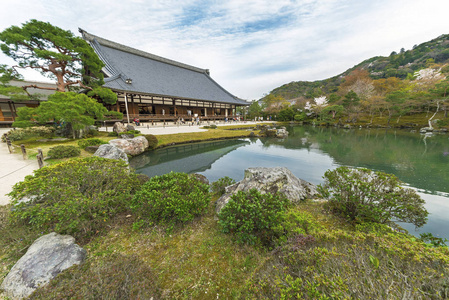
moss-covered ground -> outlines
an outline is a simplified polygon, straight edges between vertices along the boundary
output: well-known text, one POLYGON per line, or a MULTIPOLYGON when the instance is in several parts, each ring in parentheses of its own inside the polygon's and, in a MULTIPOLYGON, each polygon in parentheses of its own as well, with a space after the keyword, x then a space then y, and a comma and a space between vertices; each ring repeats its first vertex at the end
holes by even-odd
MULTIPOLYGON (((270 249, 236 243, 231 235, 223 233, 214 217, 213 201, 205 215, 168 233, 165 227, 154 226, 149 228, 133 229, 134 216, 122 215, 110 221, 108 230, 88 240, 78 241, 88 252, 87 261, 80 266, 75 266, 61 274, 48 285, 33 295, 31 299, 151 299, 263 299, 444 299, 449 296, 449 251, 447 247, 433 248, 408 235, 393 231, 384 226, 362 225, 354 226, 326 213, 319 202, 307 201, 292 208, 289 213, 292 234, 289 239, 270 249)), ((23 255, 30 244, 43 233, 24 226, 11 228, 7 221, 10 207, 0 207, 0 281, 4 278, 14 263, 23 255)))

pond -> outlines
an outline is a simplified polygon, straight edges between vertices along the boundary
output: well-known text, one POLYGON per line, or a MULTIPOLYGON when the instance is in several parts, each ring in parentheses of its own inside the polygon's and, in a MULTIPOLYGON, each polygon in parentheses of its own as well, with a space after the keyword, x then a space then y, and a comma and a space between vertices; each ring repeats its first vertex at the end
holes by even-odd
POLYGON ((171 171, 203 174, 212 182, 226 175, 238 181, 242 179, 244 170, 250 167, 268 167, 283 166, 288 168, 298 177, 315 184, 323 183, 324 171, 342 166, 364 167, 374 170, 394 174, 408 186, 415 189, 426 202, 426 207, 430 214, 427 224, 415 232, 413 224, 399 224, 417 237, 422 232, 430 232, 435 236, 449 239, 449 135, 445 134, 428 136, 403 130, 383 129, 343 129, 295 126, 288 127, 289 137, 285 139, 265 138, 239 139, 188 144, 160 149, 132 159, 129 164, 139 172, 152 176, 165 174, 171 171))

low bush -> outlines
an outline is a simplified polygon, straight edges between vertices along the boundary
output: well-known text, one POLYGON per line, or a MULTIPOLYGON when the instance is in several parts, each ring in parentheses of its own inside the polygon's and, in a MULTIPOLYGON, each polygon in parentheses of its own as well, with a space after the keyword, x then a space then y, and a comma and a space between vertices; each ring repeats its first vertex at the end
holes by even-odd
POLYGON ((225 189, 226 187, 236 183, 237 182, 233 179, 227 176, 226 176, 219 179, 211 184, 211 191, 216 194, 218 195, 222 195, 225 193, 225 189))
POLYGON ((112 132, 108 132, 107 136, 108 135, 110 137, 117 137, 118 136, 117 132, 113 131, 112 132))
POLYGON ((325 181, 323 185, 319 187, 320 191, 325 198, 329 199, 326 206, 328 210, 341 216, 352 222, 358 223, 367 222, 372 222, 384 224, 388 224, 396 221, 412 223, 417 227, 423 226, 426 222, 428 213, 424 206, 425 202, 414 190, 402 187, 402 183, 394 175, 377 172, 362 168, 358 169, 351 169, 347 167, 340 167, 334 170, 330 170, 326 171, 324 177, 325 181))
POLYGON ((2 141, 5 142, 7 136, 10 140, 11 141, 15 141, 27 139, 33 137, 51 137, 55 131, 55 128, 51 127, 41 126, 35 126, 37 127, 20 128, 13 130, 8 131, 6 134, 2 136, 2 141))
POLYGON ((285 212, 289 205, 289 201, 280 194, 262 194, 254 188, 247 192, 238 191, 222 209, 219 214, 219 223, 223 232, 234 234, 237 241, 241 243, 256 244, 261 243, 266 246, 274 245, 275 241, 284 233, 282 225, 285 218, 285 212))
POLYGON ((217 129, 217 125, 213 124, 211 125, 205 126, 202 128, 209 129, 217 129))
POLYGON ((136 135, 142 133, 138 130, 129 130, 125 132, 120 133, 123 134, 129 134, 136 135))
POLYGON ((76 236, 85 237, 93 235, 106 226, 108 220, 128 208, 132 195, 139 186, 138 181, 135 174, 129 172, 127 164, 123 161, 106 159, 92 156, 87 158, 76 158, 58 164, 45 167, 35 171, 33 176, 27 176, 24 181, 16 184, 10 194, 14 210, 11 213, 11 221, 28 224, 44 231, 54 231, 65 234, 72 234, 76 236))
POLYGON ((192 220, 196 217, 202 215, 206 210, 210 201, 209 186, 201 182, 194 177, 184 173, 178 173, 173 172, 160 176, 153 177, 142 186, 141 190, 136 193, 132 200, 131 210, 140 218, 139 225, 150 224, 154 222, 160 222, 169 225, 169 229, 173 228, 175 225, 185 223, 192 220))
POLYGON ((143 136, 147 139, 147 140, 149 144, 149 149, 155 149, 157 147, 158 143, 158 141, 157 137, 151 134, 147 134, 143 136))
POLYGON ((81 152, 80 148, 73 146, 58 145, 49 149, 47 155, 53 159, 58 159, 79 156, 81 152))
POLYGON ((89 146, 95 146, 105 144, 107 144, 108 143, 104 141, 97 138, 89 138, 91 139, 87 139, 79 140, 78 142, 78 146, 83 149, 84 149, 89 146))

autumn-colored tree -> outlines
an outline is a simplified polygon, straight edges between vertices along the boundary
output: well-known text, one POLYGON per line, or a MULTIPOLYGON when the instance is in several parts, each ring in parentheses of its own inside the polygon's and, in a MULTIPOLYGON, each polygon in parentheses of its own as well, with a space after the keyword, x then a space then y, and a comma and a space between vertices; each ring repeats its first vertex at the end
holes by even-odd
POLYGON ((264 111, 269 114, 276 114, 280 112, 280 110, 281 110, 290 106, 290 103, 287 101, 281 96, 276 96, 272 94, 268 94, 270 95, 265 96, 262 101, 263 103, 264 111))
MULTIPOLYGON (((38 71, 45 76, 56 80, 57 84, 56 90, 63 92, 67 90, 70 86, 78 85, 85 88, 91 89, 92 86, 97 86, 103 84, 103 75, 100 71, 104 65, 90 46, 80 37, 74 36, 72 32, 59 28, 48 23, 32 19, 21 26, 23 27, 11 26, 0 33, 1 49, 3 53, 15 60, 18 63, 12 68, 30 68, 38 71)), ((25 88, 30 87, 45 89, 54 89, 35 85, 31 86, 25 86, 25 88)))

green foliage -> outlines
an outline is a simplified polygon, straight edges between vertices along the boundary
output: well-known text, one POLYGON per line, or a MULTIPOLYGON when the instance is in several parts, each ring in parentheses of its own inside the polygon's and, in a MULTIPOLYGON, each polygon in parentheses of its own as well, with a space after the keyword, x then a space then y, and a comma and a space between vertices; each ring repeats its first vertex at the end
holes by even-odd
POLYGON ((72 92, 58 92, 49 96, 47 101, 42 102, 37 108, 31 109, 30 108, 18 110, 18 121, 29 121, 30 119, 34 119, 40 123, 44 123, 49 121, 53 121, 60 124, 67 123, 71 123, 73 137, 75 137, 75 130, 79 130, 95 123, 95 119, 102 119, 104 115, 107 111, 105 107, 94 99, 88 97, 84 94, 79 94, 72 92))
POLYGON ((433 236, 432 233, 421 233, 420 236, 420 240, 421 240, 426 243, 430 243, 433 247, 447 247, 446 242, 447 244, 448 240, 444 238, 441 238, 433 236))
POLYGON ((21 87, 15 86, 10 85, 9 83, 12 79, 18 81, 23 80, 22 76, 16 72, 13 68, 10 68, 5 65, 0 64, 0 95, 4 95, 13 100, 13 101, 20 100, 29 100, 30 98, 21 87))
POLYGON ((54 231, 65 234, 71 234, 77 237, 89 237, 106 227, 108 220, 119 213, 126 211, 133 193, 138 187, 138 182, 134 173, 130 173, 127 164, 122 161, 94 157, 72 159, 58 164, 45 167, 34 171, 34 175, 27 176, 24 181, 16 184, 10 194, 14 208, 11 214, 11 220, 16 223, 26 224, 47 232, 54 231), (28 198, 30 202, 24 202, 22 198, 28 198))
POLYGON ((360 101, 360 99, 357 94, 353 91, 351 89, 345 96, 342 102, 344 107, 349 107, 358 105, 360 101))
POLYGON ((211 184, 211 191, 216 194, 221 196, 222 195, 225 193, 225 189, 226 187, 236 183, 237 182, 233 179, 227 176, 226 176, 219 179, 211 184))
POLYGON ((24 140, 33 137, 51 137, 53 134, 55 130, 53 127, 39 126, 35 127, 30 127, 22 129, 22 128, 17 129, 8 131, 6 134, 2 136, 2 142, 5 142, 7 137, 12 141, 24 140))
POLYGON ((108 132, 108 136, 111 137, 117 137, 118 135, 118 133, 114 131, 110 132, 108 132))
POLYGON ((143 136, 147 139, 147 140, 149 144, 149 149, 154 149, 156 148, 158 144, 158 140, 156 136, 151 134, 147 134, 143 136))
POLYGON ((238 242, 242 243, 255 244, 261 243, 266 246, 272 246, 278 238, 282 236, 283 232, 282 223, 285 218, 285 211, 289 205, 289 201, 281 195, 277 194, 262 194, 254 188, 247 192, 239 191, 231 197, 229 201, 222 209, 219 214, 219 223, 222 231, 226 233, 232 233, 238 242))
POLYGON ((300 122, 300 121, 304 121, 307 117, 306 113, 304 112, 299 113, 301 114, 297 114, 294 116, 294 120, 300 122))
POLYGON ((280 121, 293 121, 295 117, 296 112, 293 108, 289 107, 288 108, 282 109, 278 114, 277 119, 280 121))
POLYGON ((138 130, 130 130, 125 132, 119 133, 122 134, 130 134, 135 135, 140 134, 140 131, 138 130))
POLYGON ((21 25, 23 27, 11 26, 0 33, 0 39, 3 43, 0 46, 3 53, 15 60, 20 68, 25 68, 30 67, 40 72, 44 75, 56 81, 63 78, 63 83, 58 83, 58 91, 65 91, 67 86, 79 83, 83 83, 88 86, 97 86, 103 84, 103 75, 100 71, 104 65, 92 48, 81 37, 77 37, 71 32, 52 25, 48 23, 33 19, 21 25), (89 70, 86 74, 85 70, 89 70))
POLYGON ((122 120, 123 118, 123 113, 115 111, 108 111, 104 113, 104 118, 109 119, 117 119, 122 120))
POLYGON ((115 93, 111 90, 110 89, 99 86, 100 87, 96 87, 92 90, 87 93, 88 96, 102 101, 102 102, 113 105, 117 102, 117 94, 115 93))
POLYGON ((202 128, 209 129, 217 129, 217 125, 213 124, 212 125, 206 126, 205 126, 202 128))
POLYGON ((63 145, 59 145, 49 149, 47 155, 53 159, 58 159, 71 157, 75 157, 80 155, 81 151, 78 147, 67 145, 69 146, 63 145))
POLYGON ((202 183, 194 177, 184 173, 173 172, 160 176, 155 176, 145 183, 132 199, 131 210, 144 222, 150 224, 160 222, 168 225, 171 230, 175 225, 186 223, 203 214, 206 210, 210 202, 209 185, 202 183))
POLYGON ((260 106, 258 101, 254 101, 249 105, 248 110, 248 117, 251 119, 253 119, 262 115, 262 107, 260 106))
POLYGON ((332 105, 326 107, 320 112, 320 116, 322 120, 327 120, 334 119, 338 117, 343 113, 344 109, 345 108, 341 105, 332 105))
POLYGON ((335 213, 352 222, 374 222, 383 224, 387 224, 393 221, 407 222, 413 224, 417 227, 423 226, 426 222, 428 213, 424 206, 424 201, 414 190, 401 187, 402 183, 393 175, 380 172, 374 172, 370 170, 362 168, 358 169, 351 169, 347 167, 340 167, 334 170, 330 170, 326 171, 324 177, 325 181, 323 185, 319 187, 323 196, 329 200, 326 206, 328 210, 335 213))
POLYGON ((103 144, 107 144, 108 143, 104 141, 97 138, 91 138, 89 139, 83 139, 78 141, 78 146, 83 149, 84 149, 89 146, 95 146, 103 144))

